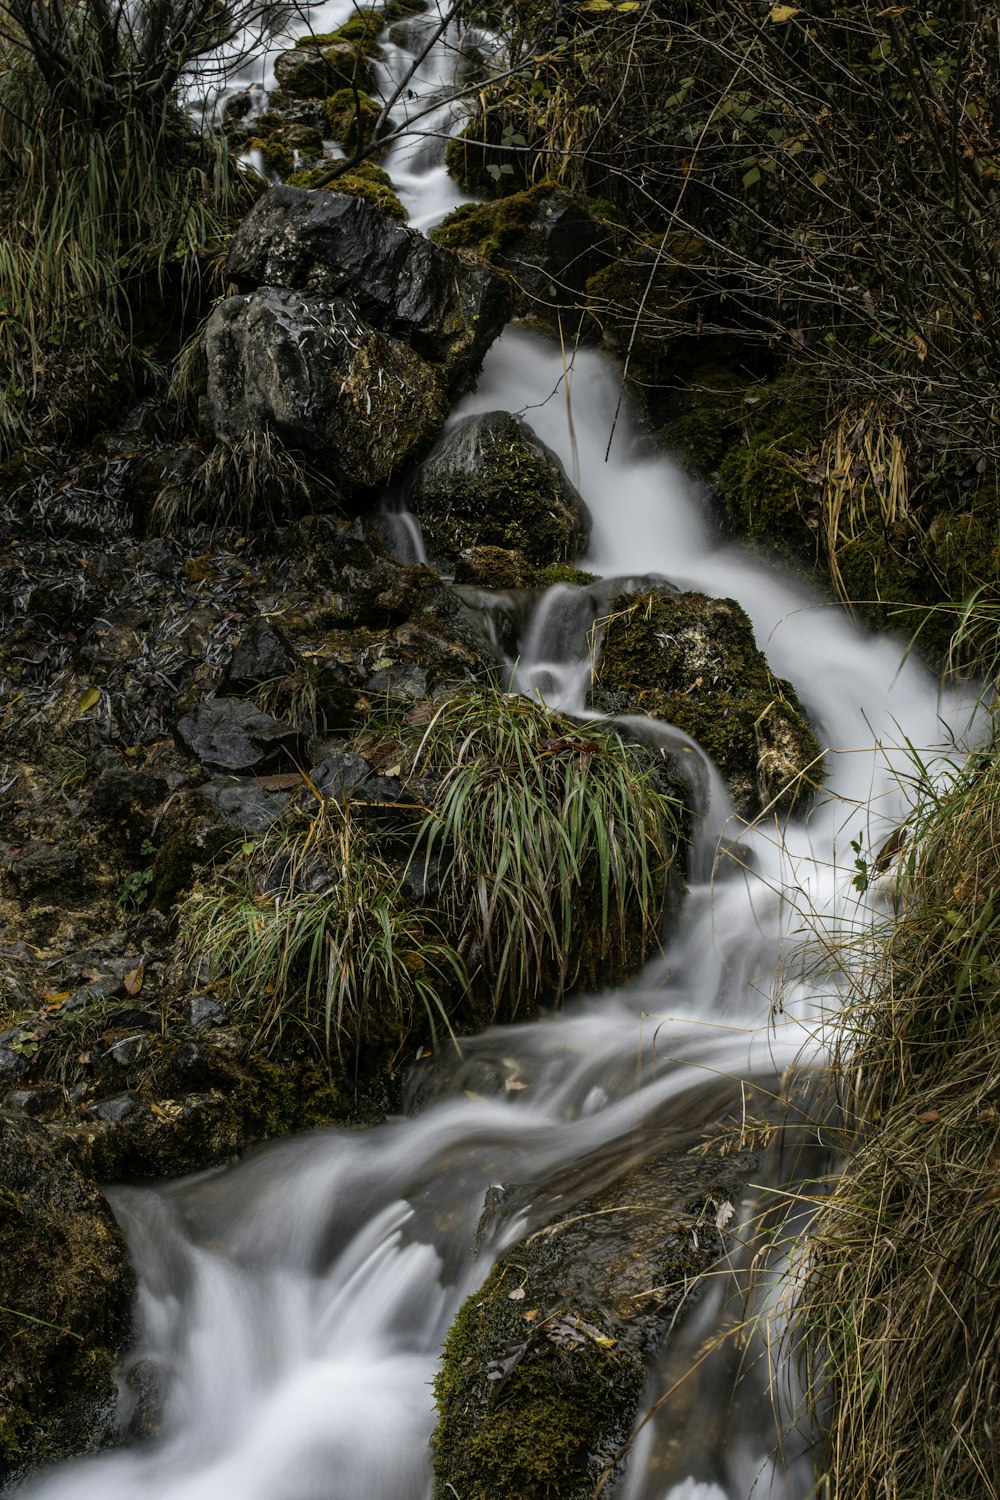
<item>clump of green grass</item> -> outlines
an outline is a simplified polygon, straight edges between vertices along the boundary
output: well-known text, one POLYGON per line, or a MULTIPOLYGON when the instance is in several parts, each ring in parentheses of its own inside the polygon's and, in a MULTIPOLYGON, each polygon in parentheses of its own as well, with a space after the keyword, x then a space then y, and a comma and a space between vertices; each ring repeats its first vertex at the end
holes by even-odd
POLYGON ((290 1027, 299 1028, 345 1060, 367 1042, 397 1053, 419 1027, 451 1034, 447 999, 465 981, 461 963, 430 915, 405 904, 401 892, 402 876, 392 871, 350 819, 324 804, 300 836, 270 839, 246 849, 206 890, 195 890, 181 910, 181 948, 190 960, 207 965, 209 975, 227 981, 233 1011, 262 1039, 277 1039, 290 1027))
POLYGON ((681 804, 658 787, 648 761, 604 726, 578 724, 525 698, 488 687, 451 696, 434 709, 412 753, 412 771, 437 781, 431 812, 418 831, 412 859, 429 867, 439 864, 440 902, 453 937, 496 1013, 508 1018, 539 1001, 555 1001, 582 985, 613 982, 639 964, 658 935, 667 877, 683 845, 681 804))
POLYGON ((999 1495, 995 1419, 1000 1379, 1000 1221, 997 1176, 1000 1165, 1000 760, 995 746, 972 756, 963 772, 943 792, 925 777, 896 891, 898 917, 880 961, 864 982, 847 1015, 842 1068, 847 1116, 856 1133, 843 1176, 812 1228, 807 1275, 798 1315, 814 1405, 827 1435, 824 1459, 830 1500, 948 1500, 999 1495))

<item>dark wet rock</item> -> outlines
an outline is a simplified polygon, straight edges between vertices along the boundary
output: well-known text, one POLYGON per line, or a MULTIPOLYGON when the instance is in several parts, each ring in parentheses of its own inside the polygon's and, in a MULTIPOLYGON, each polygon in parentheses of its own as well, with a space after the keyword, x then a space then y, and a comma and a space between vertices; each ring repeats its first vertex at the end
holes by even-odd
POLYGON ((188 1015, 191 1025, 198 1028, 220 1025, 224 1024, 226 1017, 225 1006, 213 996, 205 994, 197 994, 190 997, 187 1003, 188 1015))
POLYGON ((146 1357, 134 1362, 128 1370, 125 1381, 125 1391, 121 1419, 124 1433, 128 1441, 138 1443, 153 1440, 160 1434, 169 1381, 169 1371, 161 1361, 146 1357))
POLYGON ((451 389, 469 384, 481 365, 484 355, 510 316, 510 294, 504 280, 491 271, 430 243, 424 236, 389 219, 364 199, 281 186, 264 194, 233 237, 226 269, 240 287, 280 287, 353 300, 362 318, 372 326, 407 342, 415 351, 439 369, 451 389))
POLYGON ((701 744, 727 781, 737 812, 751 818, 763 809, 784 814, 807 805, 822 777, 821 751, 791 684, 774 676, 756 643, 750 620, 738 602, 694 593, 677 594, 625 592, 610 600, 597 665, 593 702, 601 711, 642 713, 677 726, 701 744))
MULTIPOLYGON (((434 1385, 440 1420, 434 1441, 435 1500, 458 1494, 465 1500, 590 1500, 606 1468, 612 1468, 637 1415, 650 1356, 668 1332, 682 1305, 697 1293, 698 1280, 724 1253, 723 1225, 742 1191, 755 1159, 745 1153, 722 1159, 676 1155, 643 1167, 597 1197, 572 1206, 563 1216, 502 1256, 487 1281, 463 1306, 447 1338, 443 1367, 434 1385)), ((488 1198, 477 1238, 488 1238, 493 1221, 519 1205, 516 1189, 488 1198)))
POLYGON ((487 546, 519 550, 531 564, 544 565, 572 559, 585 547, 589 532, 589 518, 582 500, 568 478, 557 456, 537 438, 528 425, 505 411, 467 416, 449 430, 414 476, 408 502, 420 521, 429 555, 451 565, 465 548, 487 546))
POLYGON ((149 898, 151 906, 163 912, 169 911, 192 884, 198 875, 234 838, 234 828, 225 822, 200 789, 183 794, 171 803, 160 829, 161 842, 153 859, 149 898))
POLYGON ((236 772, 269 769, 285 758, 295 745, 297 736, 294 730, 242 699, 219 697, 204 702, 191 714, 184 716, 177 724, 178 735, 188 750, 205 764, 236 772))
POLYGON ((362 756, 352 751, 335 748, 310 769, 309 778, 323 795, 340 804, 348 802, 352 796, 371 776, 373 767, 362 756))
POLYGON ((264 618, 257 618, 250 623, 235 646, 226 671, 224 685, 227 690, 240 689, 294 672, 297 664, 296 654, 281 631, 264 618))
POLYGON ((263 835, 278 821, 288 805, 289 797, 287 792, 268 790, 256 782, 218 777, 198 788, 197 795, 210 806, 221 822, 234 830, 253 836, 263 835))
POLYGON ((115 1361, 128 1336, 132 1278, 124 1243, 105 1200, 81 1175, 43 1126, 13 1115, 0 1115, 0 1326, 4 1356, 0 1364, 0 1485, 23 1463, 51 1459, 109 1441, 114 1433, 115 1361))
POLYGON ((42 1118, 59 1112, 63 1104, 63 1091, 59 1086, 51 1084, 41 1084, 13 1090, 6 1095, 3 1102, 4 1110, 10 1113, 20 1114, 35 1119, 42 1118))
POLYGON ((19 1080, 26 1072, 30 1064, 30 1056, 22 1050, 22 1028, 14 1027, 0 1034, 0 1081, 8 1083, 19 1080))
POLYGON ((148 1107, 139 1097, 131 1093, 126 1093, 115 1097, 99 1101, 88 1107, 85 1113, 87 1119, 107 1121, 116 1123, 125 1120, 148 1107))
POLYGON ((351 491, 381 488, 428 446, 441 427, 447 408, 444 393, 432 369, 402 341, 371 328, 344 299, 268 286, 247 296, 231 297, 216 308, 207 325, 208 400, 213 428, 220 439, 230 444, 263 427, 272 427, 286 443, 323 454, 334 480, 351 491))
POLYGON ((54 846, 35 841, 9 861, 8 872, 10 880, 22 896, 28 896, 64 882, 74 880, 80 872, 82 860, 80 850, 69 847, 54 846))

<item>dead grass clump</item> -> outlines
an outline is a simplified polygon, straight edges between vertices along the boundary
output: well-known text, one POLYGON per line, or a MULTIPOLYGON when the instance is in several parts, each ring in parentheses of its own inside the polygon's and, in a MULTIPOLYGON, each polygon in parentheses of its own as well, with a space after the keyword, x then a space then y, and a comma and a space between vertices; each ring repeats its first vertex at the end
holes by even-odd
POLYGON ((973 755, 961 776, 943 793, 926 784, 897 888, 898 919, 881 961, 849 1014, 841 1076, 848 1082, 848 1108, 856 1126, 856 1144, 840 1182, 813 1229, 806 1285, 799 1312, 812 1399, 827 1434, 826 1479, 832 1500, 950 1500, 997 1497, 1000 1450, 996 1422, 1000 1377, 1000 786, 1000 760, 994 751, 973 755))

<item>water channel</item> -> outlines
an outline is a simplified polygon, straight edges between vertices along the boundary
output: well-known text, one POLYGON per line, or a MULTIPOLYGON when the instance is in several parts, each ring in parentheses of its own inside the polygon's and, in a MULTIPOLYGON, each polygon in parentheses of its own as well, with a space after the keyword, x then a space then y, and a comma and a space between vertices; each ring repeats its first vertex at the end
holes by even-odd
MULTIPOLYGON (((600 351, 579 350, 567 365, 556 343, 512 327, 491 351, 477 386, 452 415, 501 409, 520 413, 562 459, 594 517, 587 569, 605 579, 658 573, 679 587, 740 600, 775 673, 793 681, 825 752, 825 789, 804 819, 746 826, 731 814, 722 784, 696 748, 649 724, 631 727, 690 761, 702 811, 685 907, 668 948, 621 991, 573 1000, 562 1014, 464 1041, 462 1057, 441 1064, 416 1113, 365 1132, 328 1131, 274 1142, 234 1167, 153 1188, 119 1188, 110 1193, 139 1270, 138 1341, 129 1362, 153 1361, 167 1388, 160 1438, 77 1462, 39 1478, 25 1493, 43 1500, 423 1500, 430 1494, 431 1385, 450 1321, 500 1251, 569 1201, 665 1146, 695 1144, 714 1115, 757 1093, 788 1093, 789 1069, 821 1061, 836 1024, 845 952, 880 919, 885 893, 855 891, 852 840, 874 850, 907 812, 912 745, 946 770, 968 725, 968 703, 943 693, 897 640, 864 634, 837 605, 718 535, 700 493, 671 460, 651 448, 623 408, 605 455, 621 393, 618 371, 600 351), (519 1213, 501 1221, 476 1259, 468 1254, 488 1187, 517 1183, 519 1213)), ((758 1330, 752 1358, 722 1343, 661 1421, 642 1427, 619 1495, 635 1500, 807 1500, 813 1486, 808 1433, 794 1430, 795 1393, 784 1333, 791 1247, 808 1221, 804 1207, 767 1222, 772 1247, 752 1310, 758 1330)), ((585 713, 589 634, 600 593, 557 586, 526 613, 517 654, 516 685, 572 712, 585 713)), ((733 1304, 739 1253, 731 1270, 683 1319, 648 1387, 650 1406, 715 1328, 748 1313, 733 1304)), ((457 199, 425 141, 387 161, 421 225, 432 222, 457 199)), ((795 1168, 770 1160, 737 1212, 735 1243, 756 1254, 753 1224, 806 1171, 826 1167, 818 1156, 795 1168)), ((455 50, 427 60, 425 84, 441 89, 455 50)), ((398 48, 386 65, 398 78, 406 57, 398 48)), ((330 5, 315 27, 337 24, 330 5)))

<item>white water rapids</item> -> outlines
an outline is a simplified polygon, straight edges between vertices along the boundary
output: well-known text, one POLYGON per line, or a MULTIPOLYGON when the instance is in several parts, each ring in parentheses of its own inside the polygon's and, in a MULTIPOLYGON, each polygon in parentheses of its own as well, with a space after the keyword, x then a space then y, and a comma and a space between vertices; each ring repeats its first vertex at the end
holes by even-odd
MULTIPOLYGON (((867 636, 836 607, 738 547, 721 546, 696 491, 674 464, 643 446, 624 411, 604 460, 620 390, 614 366, 597 351, 578 352, 567 375, 558 348, 539 336, 511 329, 489 355, 479 386, 457 411, 519 410, 575 478, 594 519, 588 569, 606 576, 659 573, 678 585, 740 600, 774 671, 794 683, 826 752, 826 788, 804 820, 747 829, 731 817, 717 776, 711 779, 691 888, 669 949, 621 991, 571 1002, 564 1014, 464 1041, 464 1059, 441 1060, 433 1097, 416 1115, 364 1132, 329 1131, 280 1141, 229 1169, 157 1188, 119 1189, 111 1194, 139 1271, 138 1339, 129 1364, 157 1368, 167 1393, 160 1438, 61 1467, 26 1487, 37 1500, 425 1500, 430 1493, 431 1385, 449 1323, 504 1246, 635 1161, 697 1142, 713 1117, 774 1091, 796 1058, 821 1056, 835 1020, 842 974, 836 948, 865 929, 871 915, 852 885, 854 838, 873 851, 906 812, 911 745, 948 767, 948 744, 967 730, 967 707, 939 690, 897 641, 867 636), (472 1259, 469 1251, 487 1188, 516 1183, 527 1207, 472 1259), (742 847, 712 876, 719 836, 742 847)), ((725 1345, 665 1412, 669 1438, 650 1421, 634 1445, 623 1490, 627 1500, 806 1500, 813 1481, 805 1437, 779 1438, 771 1403, 783 1393, 780 1292, 784 1250, 779 1244, 756 1306, 762 1332, 753 1358, 725 1345)), ((520 685, 572 710, 582 710, 592 606, 559 587, 542 600, 521 643, 520 685)), ((650 1375, 649 1402, 672 1383, 712 1329, 736 1318, 722 1281, 678 1325, 661 1369, 650 1375)), ((769 1203, 766 1188, 750 1193, 737 1221, 744 1228, 769 1203)), ((425 190, 421 223, 441 213, 436 177, 425 190)))
MULTIPOLYGON (((963 706, 946 698, 895 641, 867 637, 840 612, 740 550, 719 547, 692 488, 671 461, 637 449, 626 419, 619 422, 608 464, 603 455, 619 391, 613 366, 597 352, 578 353, 572 373, 573 445, 569 433, 560 354, 540 337, 511 329, 491 354, 477 390, 458 409, 525 409, 535 428, 576 473, 595 522, 589 568, 604 573, 650 572, 744 602, 774 669, 795 683, 827 752, 827 790, 804 821, 747 829, 728 819, 717 780, 702 839, 712 845, 719 831, 743 844, 742 863, 692 887, 669 950, 622 991, 574 1002, 563 1016, 492 1032, 463 1044, 465 1060, 441 1071, 437 1099, 415 1116, 363 1133, 331 1132, 284 1140, 226 1171, 156 1189, 120 1189, 113 1196, 141 1275, 137 1359, 152 1359, 168 1383, 163 1432, 157 1443, 78 1462, 42 1479, 29 1494, 58 1500, 423 1500, 429 1492, 428 1440, 435 1420, 430 1386, 448 1324, 502 1246, 623 1165, 668 1147, 693 1143, 720 1106, 739 1102, 743 1085, 770 1091, 799 1054, 820 1048, 837 998, 837 963, 820 961, 824 949, 866 921, 851 883, 850 839, 873 849, 906 810, 907 744, 937 746, 965 724, 963 706), (500 1181, 529 1189, 530 1210, 473 1260, 468 1253, 487 1187, 500 1181)), ((766 1372, 757 1360, 731 1400, 714 1378, 690 1405, 681 1458, 664 1468, 652 1423, 636 1445, 626 1491, 630 1500, 806 1500, 812 1468, 793 1443, 780 1452, 768 1405, 766 1372)), ((587 637, 550 662, 565 589, 543 598, 520 672, 575 706, 587 637)), ((708 1297, 678 1333, 678 1350, 695 1348, 722 1298, 708 1297)))

